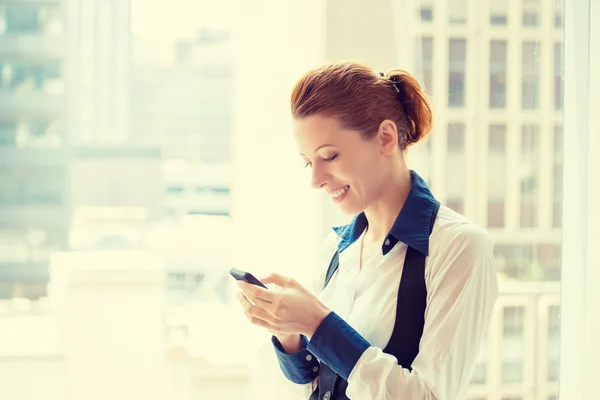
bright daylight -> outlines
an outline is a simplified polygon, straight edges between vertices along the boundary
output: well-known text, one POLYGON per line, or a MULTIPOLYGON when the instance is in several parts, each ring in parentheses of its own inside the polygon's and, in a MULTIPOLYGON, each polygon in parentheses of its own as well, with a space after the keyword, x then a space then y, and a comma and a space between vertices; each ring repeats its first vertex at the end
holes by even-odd
POLYGON ((600 365, 600 258, 595 248, 600 240, 600 114, 600 1, 594 0, 79 0, 0 0, 0 400, 278 400, 597 400, 600 365))

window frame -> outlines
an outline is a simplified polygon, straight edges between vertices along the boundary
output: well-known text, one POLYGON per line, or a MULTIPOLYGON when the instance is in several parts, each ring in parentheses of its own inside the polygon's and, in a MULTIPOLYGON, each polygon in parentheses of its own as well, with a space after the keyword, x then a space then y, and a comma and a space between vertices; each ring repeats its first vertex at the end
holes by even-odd
POLYGON ((596 308, 600 301, 600 258, 594 248, 600 239, 600 215, 597 210, 600 203, 600 186, 597 175, 592 172, 600 170, 600 163, 595 155, 600 151, 600 118, 595 110, 600 106, 600 77, 589 72, 600 70, 600 28, 589 21, 600 21, 600 4, 586 0, 565 0, 564 27, 564 151, 563 207, 562 276, 560 379, 559 395, 561 399, 591 400, 597 397, 596 371, 600 370, 600 319, 596 308))

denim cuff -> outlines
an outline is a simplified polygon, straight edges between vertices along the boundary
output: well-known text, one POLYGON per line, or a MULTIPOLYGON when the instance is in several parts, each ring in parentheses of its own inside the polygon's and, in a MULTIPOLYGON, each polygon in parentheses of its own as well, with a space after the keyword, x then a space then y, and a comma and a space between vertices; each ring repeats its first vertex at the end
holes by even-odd
POLYGON ((307 348, 308 341, 306 337, 302 335, 301 338, 302 343, 301 348, 298 352, 289 354, 285 352, 277 337, 273 336, 272 340, 280 367, 285 377, 292 382, 298 384, 303 384, 311 382, 318 376, 319 366, 319 361, 307 348))
POLYGON ((328 366, 344 379, 347 380, 354 367, 362 355, 371 345, 355 330, 345 321, 334 312, 330 312, 316 330, 307 346, 307 350, 328 366))

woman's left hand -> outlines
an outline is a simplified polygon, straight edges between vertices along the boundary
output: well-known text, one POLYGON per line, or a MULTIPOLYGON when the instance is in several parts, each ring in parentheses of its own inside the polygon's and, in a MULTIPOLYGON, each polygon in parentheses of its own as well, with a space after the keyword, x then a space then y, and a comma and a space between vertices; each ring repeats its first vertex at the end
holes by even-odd
POLYGON ((275 335, 301 334, 310 338, 325 317, 329 314, 330 310, 305 288, 292 278, 282 276, 278 274, 273 274, 259 280, 265 284, 275 284, 275 287, 267 289, 241 281, 237 281, 241 291, 239 298, 248 319, 254 324, 265 328, 275 335))

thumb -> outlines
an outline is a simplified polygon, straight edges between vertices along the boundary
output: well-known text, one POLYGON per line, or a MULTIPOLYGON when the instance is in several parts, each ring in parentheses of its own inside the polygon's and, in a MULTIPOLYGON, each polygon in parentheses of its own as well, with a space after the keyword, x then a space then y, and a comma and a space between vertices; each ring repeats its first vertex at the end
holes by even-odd
POLYGON ((271 273, 271 274, 267 276, 260 279, 260 281, 264 283, 265 284, 274 284, 278 286, 283 287, 289 286, 290 282, 294 281, 292 280, 294 279, 279 274, 277 273, 271 273))

